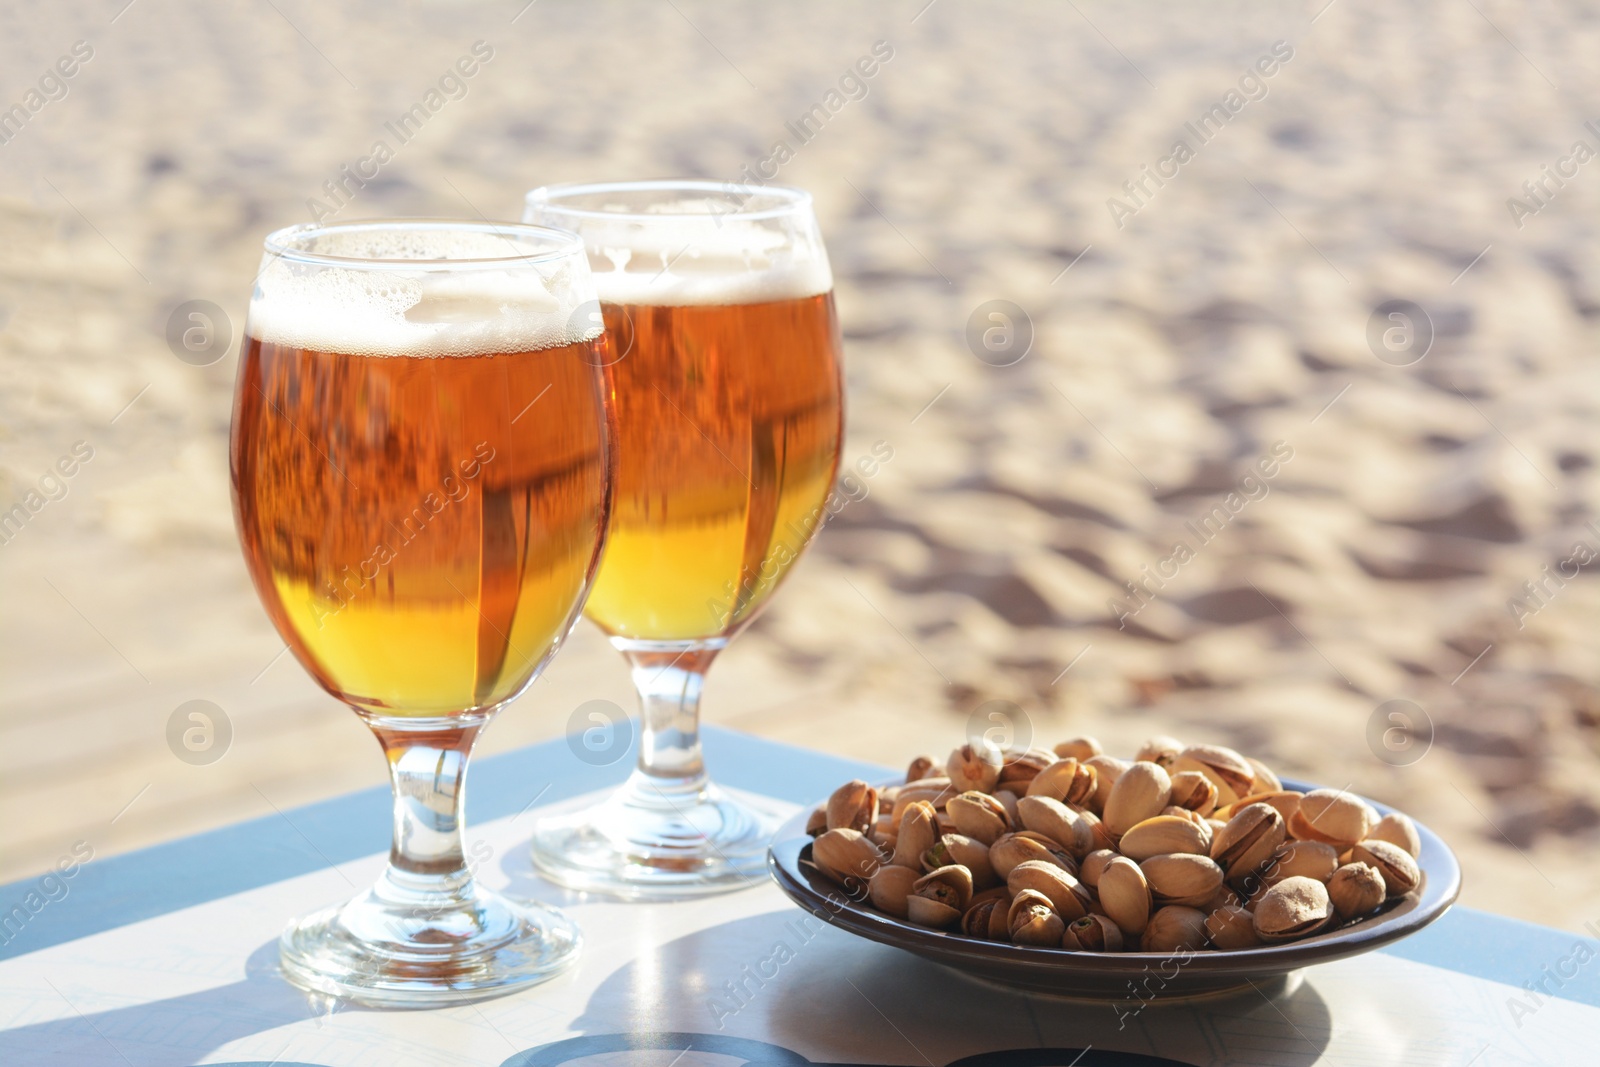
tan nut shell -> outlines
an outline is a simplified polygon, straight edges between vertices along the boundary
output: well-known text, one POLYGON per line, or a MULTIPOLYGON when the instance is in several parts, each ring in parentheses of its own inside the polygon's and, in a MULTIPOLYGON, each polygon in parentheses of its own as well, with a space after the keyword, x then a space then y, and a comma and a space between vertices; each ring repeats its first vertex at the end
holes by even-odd
POLYGON ((1246 756, 1246 758, 1256 772, 1251 791, 1255 793, 1276 792, 1284 791, 1281 780, 1273 771, 1258 759, 1246 756))
POLYGON ((1022 793, 1039 771, 1055 761, 1056 757, 1047 750, 1036 748, 1023 750, 1011 750, 1004 753, 996 789, 1006 788, 1018 793, 1022 793))
POLYGON ((1277 809, 1283 817, 1286 825, 1298 810, 1303 793, 1295 791, 1277 791, 1261 793, 1242 798, 1213 812, 1213 817, 1219 817, 1225 822, 1233 817, 1238 811, 1252 803, 1265 803, 1277 809))
POLYGON ((1269 884, 1275 884, 1289 877, 1304 876, 1326 883, 1339 865, 1337 849, 1323 842, 1311 841, 1291 841, 1282 845, 1268 865, 1264 875, 1269 884))
POLYGON ((942 810, 948 800, 960 792, 953 787, 948 778, 941 776, 930 776, 901 787, 895 794, 893 816, 897 827, 908 807, 920 801, 928 802, 937 810, 942 810))
POLYGON ((879 910, 900 918, 906 918, 908 914, 907 902, 914 884, 921 877, 920 872, 907 867, 887 864, 878 868, 868 881, 868 898, 871 904, 879 910))
POLYGON ((1056 761, 1039 772, 1028 785, 1025 795, 1049 797, 1070 805, 1086 808, 1097 789, 1096 770, 1072 757, 1056 761))
POLYGON ((1077 860, 1094 848, 1092 825, 1059 801, 1044 796, 1024 796, 1018 802, 1018 812, 1024 827, 1053 840, 1077 860))
POLYGON ((1213 782, 1219 790, 1219 803, 1228 803, 1251 792, 1256 774, 1255 768, 1239 753, 1227 747, 1203 744, 1190 746, 1179 753, 1172 766, 1173 772, 1198 771, 1213 782))
POLYGON ((968 869, 974 889, 983 890, 999 884, 1000 879, 996 876, 989 858, 989 846, 978 840, 959 834, 944 834, 922 857, 922 869, 930 872, 949 865, 959 865, 968 869))
POLYGON ((1109 755, 1096 755, 1084 761, 1085 766, 1092 767, 1096 773, 1096 791, 1087 806, 1098 814, 1103 814, 1105 802, 1109 796, 1112 786, 1131 763, 1109 755))
POLYGON ((1157 910, 1151 917, 1141 937, 1141 950, 1147 952, 1158 952, 1169 953, 1182 949, 1197 950, 1205 947, 1207 914, 1195 908, 1176 905, 1168 905, 1157 910))
POLYGON ((1139 864, 1156 903, 1164 904, 1181 904, 1196 908, 1209 904, 1224 879, 1224 873, 1221 867, 1207 857, 1193 854, 1169 854, 1152 856, 1139 864))
POLYGON ((1062 948, 1074 951, 1117 952, 1122 950, 1124 941, 1120 928, 1106 916, 1091 913, 1068 924, 1061 943, 1062 948))
POLYGON ((1001 802, 988 794, 970 791, 951 798, 946 805, 946 812, 960 833, 989 845, 1005 833, 1013 829, 1010 816, 1001 802))
POLYGON ((1099 880, 1106 866, 1117 854, 1113 849, 1103 848, 1091 852, 1082 860, 1078 877, 1085 884, 1098 890, 1099 880))
POLYGON ((1252 874, 1268 863, 1285 839, 1284 821, 1277 809, 1265 804, 1251 804, 1241 809, 1213 838, 1210 854, 1226 872, 1230 881, 1239 881, 1252 874))
POLYGON ((1008 930, 1011 942, 1015 944, 1040 947, 1060 947, 1066 923, 1043 894, 1033 891, 1022 891, 1013 897, 1008 910, 1008 930))
POLYGON ((999 750, 989 746, 966 744, 953 750, 946 763, 946 771, 951 784, 957 793, 973 790, 992 792, 998 782, 1004 758, 999 750))
POLYGON ((878 791, 858 778, 847 783, 835 790, 825 805, 827 829, 848 828, 867 833, 873 828, 878 816, 879 802, 878 791))
POLYGON ((812 845, 812 860, 822 872, 835 881, 849 888, 852 880, 858 883, 870 878, 885 860, 881 850, 857 830, 841 828, 829 830, 815 838, 812 845))
POLYGON ((1138 865, 1126 857, 1118 856, 1108 862, 1100 875, 1098 887, 1099 902, 1102 910, 1128 937, 1136 936, 1143 931, 1149 918, 1151 906, 1150 892, 1145 876, 1138 865))
POLYGON ((1387 896, 1391 898, 1404 895, 1415 889, 1421 880, 1420 870, 1416 862, 1404 848, 1391 842, 1379 840, 1366 840, 1354 845, 1350 851, 1351 861, 1368 864, 1377 870, 1385 883, 1387 896))
POLYGON ((998 910, 1000 917, 1001 934, 1004 934, 1004 918, 1010 903, 1009 898, 1001 896, 977 900, 970 904, 961 917, 961 932, 967 936, 985 940, 994 939, 1003 940, 1003 937, 995 938, 990 934, 996 922, 994 913, 998 910))
POLYGON ((1123 835, 1118 845, 1120 852, 1137 862, 1156 856, 1173 853, 1207 854, 1210 841, 1209 830, 1182 817, 1170 815, 1158 815, 1137 823, 1123 835))
POLYGON ((1331 920, 1333 912, 1327 889, 1322 882, 1303 877, 1291 877, 1268 889, 1253 909, 1255 932, 1264 941, 1284 941, 1306 936, 1321 931, 1331 920))
POLYGON ((1380 818, 1367 835, 1368 839, 1387 841, 1400 847, 1414 858, 1420 856, 1421 846, 1420 836, 1413 821, 1407 816, 1398 812, 1392 812, 1380 818))
POLYGON ((1159 765, 1149 762, 1135 762, 1117 780, 1106 801, 1103 819, 1107 831, 1115 841, 1136 824, 1159 813, 1167 805, 1170 795, 1170 777, 1159 765))
POLYGON ((1063 852, 1057 853, 1055 844, 1031 832, 1023 832, 1004 835, 989 847, 990 864, 998 878, 1004 880, 1018 864, 1031 860, 1051 862, 1071 872, 1067 865, 1072 859, 1063 852))
POLYGON ((1185 748, 1181 741, 1166 735, 1158 735, 1146 740, 1137 751, 1134 758, 1136 762, 1140 761, 1157 763, 1165 769, 1170 769, 1181 751, 1185 748))
POLYGON ((1337 869, 1327 883, 1330 900, 1340 918, 1348 919, 1371 912, 1382 904, 1387 895, 1386 885, 1379 871, 1366 862, 1345 864, 1337 869))
POLYGON ((1171 775, 1171 804, 1196 812, 1201 818, 1210 814, 1216 809, 1220 793, 1215 784, 1199 771, 1188 770, 1171 775))
POLYGON ((1323 841, 1343 849, 1365 839, 1371 826, 1369 819, 1371 810, 1360 798, 1342 791, 1320 788, 1307 793, 1301 798, 1298 811, 1289 823, 1290 834, 1299 839, 1323 841))
POLYGON ((891 863, 921 871, 921 857, 936 843, 938 836, 936 813, 931 803, 926 801, 916 801, 905 807, 899 827, 891 863))
POLYGON ((1027 861, 1014 868, 1006 879, 1006 886, 1015 895, 1027 890, 1042 894, 1050 901, 1052 907, 1067 921, 1074 920, 1086 914, 1092 897, 1074 876, 1054 865, 1037 861, 1027 861))
POLYGON ((1252 914, 1241 906, 1225 905, 1211 911, 1204 923, 1207 935, 1215 949, 1226 950, 1253 947, 1261 942, 1254 929, 1252 914))
POLYGON ((1081 736, 1068 739, 1053 746, 1053 752, 1058 759, 1073 758, 1081 762, 1105 752, 1099 740, 1091 736, 1081 736))
POLYGON ((914 758, 909 764, 905 779, 908 784, 927 777, 934 772, 936 765, 932 757, 923 755, 914 758))

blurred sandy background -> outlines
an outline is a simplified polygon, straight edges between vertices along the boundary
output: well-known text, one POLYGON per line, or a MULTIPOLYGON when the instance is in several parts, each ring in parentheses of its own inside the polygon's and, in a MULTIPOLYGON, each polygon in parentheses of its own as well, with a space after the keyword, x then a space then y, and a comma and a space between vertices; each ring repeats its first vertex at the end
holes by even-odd
MULTIPOLYGON (((94 454, 0 549, 0 879, 35 874, 83 839, 105 855, 383 781, 374 742, 286 656, 249 587, 231 527, 225 449, 238 330, 265 231, 310 216, 309 204, 481 39, 494 54, 336 217, 397 214, 515 217, 524 188, 548 181, 680 175, 733 179, 790 143, 778 180, 813 190, 833 257, 850 367, 848 463, 885 441, 894 454, 829 528, 763 619, 716 665, 707 696, 708 721, 888 764, 958 743, 970 715, 992 699, 1016 703, 1042 742, 1090 732, 1123 754, 1153 732, 1233 744, 1288 772, 1398 803, 1440 830, 1467 861, 1467 902, 1568 928, 1600 916, 1600 646, 1595 579, 1573 553, 1600 551, 1595 519, 1600 162, 1574 159, 1575 141, 1600 150, 1600 26, 1595 10, 1505 3, 1234 5, 1132 12, 1123 5, 799 5, 346 2, 7 4, 0 39, 0 109, 20 103, 80 40, 93 54, 0 148, 0 510, 13 508, 78 441, 94 454), (1293 456, 1122 628, 1108 605, 1147 573, 1280 442, 1293 456), (211 300, 231 315, 232 348, 206 368, 176 359, 164 336, 169 315, 188 300, 211 300), (167 718, 195 698, 225 709, 234 739, 219 763, 191 767, 168 750, 167 718), (1030 316, 1032 347, 1018 363, 977 359, 965 338, 975 308, 999 298, 1030 316), (1367 333, 1375 307, 1413 300, 1432 322, 1432 347, 1377 356, 1367 333), (804 146, 787 129, 882 40, 894 53, 804 146), (1186 131, 1281 41, 1290 52, 1207 143, 1186 131), (1194 150, 1174 176, 1134 197, 1122 188, 1168 157, 1179 136, 1194 150), (1421 733, 1382 735, 1393 707, 1406 707, 1421 733)), ((584 700, 631 701, 621 661, 584 626, 551 669, 487 734, 487 752, 558 735, 584 700)))

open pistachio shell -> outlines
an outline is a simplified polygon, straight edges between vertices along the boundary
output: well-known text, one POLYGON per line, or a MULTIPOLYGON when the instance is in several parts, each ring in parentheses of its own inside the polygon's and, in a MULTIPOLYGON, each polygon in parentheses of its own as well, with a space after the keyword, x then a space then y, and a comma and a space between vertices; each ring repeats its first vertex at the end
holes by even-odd
POLYGON ((1284 941, 1311 935, 1320 931, 1331 922, 1333 911, 1327 889, 1321 882, 1305 877, 1291 877, 1273 886, 1265 892, 1253 909, 1255 933, 1264 941, 1284 941))
POLYGON ((1117 856, 1110 860, 1101 872, 1098 887, 1098 899, 1103 912, 1129 937, 1135 937, 1143 931, 1150 915, 1151 901, 1149 886, 1140 867, 1127 857, 1117 856))
POLYGON ((895 849, 890 863, 921 871, 921 858, 938 840, 937 817, 933 805, 927 801, 914 801, 904 809, 903 816, 898 826, 895 849))
POLYGON ((1197 824, 1183 817, 1167 815, 1158 815, 1136 824, 1123 835, 1117 847, 1122 853, 1137 862, 1156 856, 1172 853, 1207 854, 1210 841, 1210 831, 1202 824, 1197 824))
POLYGON ((1413 821, 1407 816, 1398 812, 1392 812, 1378 820, 1367 835, 1368 839, 1387 841, 1402 848, 1414 858, 1420 856, 1421 846, 1420 836, 1413 821))
POLYGON ((908 901, 914 884, 920 877, 920 872, 907 867, 887 864, 878 868, 868 881, 868 898, 871 904, 879 910, 900 918, 906 918, 908 914, 908 901))
POLYGON ((1169 775, 1159 765, 1149 762, 1135 762, 1117 780, 1106 800, 1103 821, 1107 831, 1115 841, 1138 823, 1159 813, 1168 803, 1171 785, 1169 775))
POLYGON ((1405 895, 1415 889, 1421 880, 1420 870, 1415 860, 1404 848, 1391 842, 1379 840, 1365 840, 1352 847, 1350 855, 1353 862, 1365 863, 1378 871, 1386 886, 1386 895, 1391 898, 1405 895))
POLYGON ((1039 947, 1060 947, 1065 928, 1065 922, 1044 895, 1033 891, 1023 891, 1014 896, 1008 909, 1008 929, 1010 941, 1015 944, 1039 947))
POLYGON ((1068 923, 1060 946, 1067 950, 1101 952, 1117 952, 1122 950, 1124 941, 1120 928, 1106 916, 1092 913, 1068 923))
POLYGON ((825 805, 827 829, 848 828, 867 833, 873 828, 878 816, 879 802, 878 791, 860 779, 848 782, 833 793, 825 805))
POLYGON ((1370 828, 1371 809, 1359 798, 1342 790, 1320 789, 1306 793, 1300 800, 1298 810, 1289 823, 1289 831, 1296 839, 1321 841, 1343 849, 1365 839, 1370 828))
POLYGON ((1251 792, 1256 774, 1255 768, 1239 753, 1229 748, 1212 745, 1192 745, 1179 753, 1172 766, 1173 772, 1198 771, 1213 782, 1218 787, 1219 803, 1228 803, 1251 792))
POLYGON ((1013 829, 1011 818, 1003 804, 991 795, 975 791, 969 791, 947 800, 946 811, 960 833, 983 842, 990 845, 1003 834, 1013 829))
POLYGON ((1197 950, 1206 946, 1206 913, 1192 907, 1169 905, 1158 909, 1150 918, 1141 936, 1141 951, 1169 953, 1181 950, 1197 950))
POLYGON ((885 860, 881 851, 864 835, 852 829, 841 828, 829 830, 815 838, 812 845, 812 859, 816 866, 831 879, 850 889, 857 883, 865 883, 885 860))
POLYGON ((946 771, 951 784, 957 793, 973 790, 991 793, 998 783, 1004 757, 999 750, 988 745, 965 744, 952 751, 946 763, 946 771))
POLYGON ((1074 876, 1054 865, 1037 861, 1027 861, 1012 869, 1006 880, 1006 886, 1015 895, 1027 890, 1042 894, 1049 900, 1053 908, 1067 921, 1086 915, 1092 896, 1074 876))
POLYGON ((1246 948, 1260 944, 1260 939, 1254 929, 1252 914, 1241 906, 1225 905, 1210 911, 1205 922, 1205 928, 1208 939, 1215 948, 1222 950, 1246 948))

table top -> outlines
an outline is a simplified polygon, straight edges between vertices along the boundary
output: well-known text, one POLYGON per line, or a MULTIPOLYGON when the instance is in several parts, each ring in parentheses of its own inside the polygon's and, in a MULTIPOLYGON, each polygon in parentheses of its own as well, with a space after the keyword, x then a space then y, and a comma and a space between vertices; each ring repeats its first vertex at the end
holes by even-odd
MULTIPOLYGON (((1284 984, 1215 999, 1151 1004, 1139 1010, 1009 991, 811 921, 766 881, 731 895, 664 905, 619 903, 571 893, 537 880, 525 853, 540 811, 577 802, 624 779, 630 760, 594 768, 560 740, 475 762, 469 778, 469 853, 487 886, 568 907, 587 935, 581 962, 551 982, 512 996, 436 1011, 376 1011, 306 996, 276 975, 276 936, 289 917, 352 895, 375 879, 387 855, 388 791, 369 790, 0 888, 0 1063, 30 1067, 201 1064, 264 1067, 436 1064, 692 1067, 745 1063, 926 1065, 1342 1064, 1477 1065, 1593 1062, 1600 1021, 1600 949, 1595 939, 1457 907, 1419 935, 1370 955, 1307 969, 1284 984)), ((813 803, 849 777, 884 778, 885 769, 710 728, 705 735, 708 766, 719 783, 796 805, 813 803)))

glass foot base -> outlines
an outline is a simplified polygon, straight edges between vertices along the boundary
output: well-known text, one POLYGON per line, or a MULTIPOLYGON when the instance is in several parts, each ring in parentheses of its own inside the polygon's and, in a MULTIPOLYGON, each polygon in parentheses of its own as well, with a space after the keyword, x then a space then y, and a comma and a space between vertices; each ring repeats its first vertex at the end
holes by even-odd
POLYGON ((468 883, 459 898, 442 907, 396 899, 381 886, 341 905, 295 920, 280 937, 280 963, 285 977, 299 988, 371 1006, 409 1008, 440 1007, 498 995, 546 980, 576 960, 582 937, 576 925, 560 910, 534 902, 510 900, 468 883))
POLYGON ((559 885, 631 900, 671 900, 723 893, 766 883, 766 849, 783 813, 754 801, 736 799, 711 786, 685 796, 664 793, 636 774, 635 780, 597 806, 544 818, 533 831, 532 859, 540 874, 559 885))

